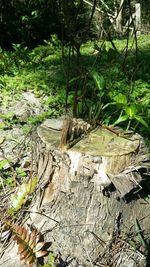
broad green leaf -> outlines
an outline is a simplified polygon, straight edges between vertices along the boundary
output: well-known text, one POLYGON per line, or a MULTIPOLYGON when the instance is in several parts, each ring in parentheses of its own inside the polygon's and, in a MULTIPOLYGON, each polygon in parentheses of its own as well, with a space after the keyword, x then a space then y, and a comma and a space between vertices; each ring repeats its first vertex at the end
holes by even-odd
POLYGON ((126 115, 120 117, 114 122, 113 126, 114 126, 124 121, 128 120, 128 116, 126 115))
POLYGON ((131 119, 135 118, 136 112, 137 114, 137 109, 136 105, 133 104, 131 105, 127 107, 126 107, 125 111, 129 118, 131 119))
POLYGON ((95 82, 97 87, 99 90, 100 91, 102 91, 104 89, 105 85, 105 81, 102 75, 100 75, 95 71, 91 71, 91 74, 95 82))
POLYGON ((134 118, 144 126, 147 128, 149 128, 148 124, 143 120, 143 118, 137 115, 136 114, 134 118))
POLYGON ((114 97, 114 101, 118 104, 122 106, 126 106, 127 104, 127 99, 126 95, 120 93, 114 97))

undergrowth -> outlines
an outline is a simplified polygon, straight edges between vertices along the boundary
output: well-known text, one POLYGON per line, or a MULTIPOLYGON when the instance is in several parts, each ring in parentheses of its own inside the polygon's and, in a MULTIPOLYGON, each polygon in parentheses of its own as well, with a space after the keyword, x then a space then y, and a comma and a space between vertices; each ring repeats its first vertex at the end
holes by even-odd
POLYGON ((69 88, 67 104, 67 108, 72 109, 75 86, 76 80, 79 80, 78 87, 78 116, 91 120, 98 119, 107 124, 118 124, 125 129, 129 128, 140 133, 148 140, 150 121, 150 62, 150 47, 149 36, 147 35, 138 37, 138 49, 137 54, 134 48, 134 40, 131 39, 127 48, 127 40, 114 40, 115 50, 112 47, 111 42, 88 42, 81 48, 80 69, 81 75, 76 78, 75 69, 75 59, 73 55, 68 64, 68 51, 65 47, 64 67, 62 63, 61 50, 60 42, 53 35, 53 42, 45 41, 45 45, 39 46, 31 50, 18 44, 13 45, 14 51, 4 51, 0 50, 0 56, 1 60, 0 65, 0 87, 1 91, 0 100, 1 107, 6 107, 15 99, 20 100, 23 91, 32 91, 38 97, 42 97, 43 106, 46 112, 42 115, 36 118, 30 118, 29 122, 35 124, 49 116, 58 116, 63 113, 66 103, 66 82, 63 68, 69 66, 69 88), (93 75, 93 71, 97 75, 97 85, 93 75), (104 81, 101 88, 98 84, 104 81), (126 111, 130 109, 131 113, 126 111))

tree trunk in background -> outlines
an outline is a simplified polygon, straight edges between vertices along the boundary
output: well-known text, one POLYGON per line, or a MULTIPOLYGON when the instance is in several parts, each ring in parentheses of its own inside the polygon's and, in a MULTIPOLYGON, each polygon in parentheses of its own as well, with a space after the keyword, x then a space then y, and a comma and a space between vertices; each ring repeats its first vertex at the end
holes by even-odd
POLYGON ((137 33, 137 35, 140 35, 141 33, 141 7, 140 3, 136 3, 135 6, 136 17, 135 18, 135 25, 137 33))
POLYGON ((119 10, 116 9, 115 16, 116 17, 115 22, 116 26, 115 24, 116 31, 119 35, 120 37, 122 34, 122 13, 124 1, 125 0, 121 0, 119 8, 119 10))

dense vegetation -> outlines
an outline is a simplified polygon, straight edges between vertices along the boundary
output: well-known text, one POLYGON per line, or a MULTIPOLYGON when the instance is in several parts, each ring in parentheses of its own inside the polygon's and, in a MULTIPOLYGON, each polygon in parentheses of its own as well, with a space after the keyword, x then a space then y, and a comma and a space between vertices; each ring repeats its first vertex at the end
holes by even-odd
MULTIPOLYGON (((21 45, 13 45, 14 50, 7 52, 1 49, 0 57, 1 57, 0 69, 1 75, 0 81, 1 93, 1 106, 7 106, 13 99, 19 99, 23 91, 32 90, 37 96, 45 96, 43 99, 46 112, 37 117, 29 118, 28 123, 38 123, 46 117, 53 116, 58 116, 63 113, 65 113, 65 109, 72 111, 74 100, 74 87, 78 85, 77 98, 77 116, 82 117, 92 122, 99 119, 102 123, 114 125, 118 124, 125 129, 129 128, 140 133, 147 139, 149 135, 150 119, 150 90, 149 86, 150 76, 149 70, 150 66, 149 56, 150 58, 149 35, 138 37, 138 60, 135 56, 135 51, 132 47, 133 41, 131 38, 127 57, 123 52, 126 42, 125 40, 115 41, 116 51, 112 48, 111 42, 94 42, 90 41, 83 45, 81 50, 79 72, 77 75, 76 70, 76 55, 72 55, 68 63, 68 51, 66 47, 62 65, 62 54, 60 42, 54 34, 50 41, 46 41, 45 45, 41 45, 31 50, 26 47, 22 48, 21 45), (69 69, 68 91, 66 100, 66 71, 69 69)), ((8 118, 6 118, 5 123, 1 123, 1 128, 5 127, 8 122, 8 118)))
MULTIPOLYGON (((1 34, 0 45, 1 47, 7 49, 12 49, 12 43, 20 43, 29 47, 34 47, 38 44, 42 44, 45 39, 49 39, 52 34, 57 34, 61 40, 62 36, 62 24, 66 25, 65 26, 65 38, 67 38, 69 34, 73 35, 75 31, 80 30, 81 35, 84 31, 86 26, 87 29, 88 21, 85 25, 85 20, 90 17, 91 7, 83 0, 37 0, 39 1, 31 0, 0 0, 0 36, 1 34)), ((111 0, 100 1, 96 1, 89 1, 90 5, 96 4, 96 6, 102 10, 101 17, 102 15, 102 21, 98 19, 98 14, 95 15, 94 24, 95 28, 92 29, 92 33, 95 35, 99 35, 99 23, 103 23, 103 26, 107 31, 112 27, 108 18, 108 12, 112 17, 115 11, 119 6, 120 0, 115 1, 111 0)), ((149 15, 150 6, 150 2, 146 0, 140 0, 137 2, 142 4, 142 29, 144 33, 147 33, 149 28, 150 14, 149 15)), ((130 5, 133 12, 134 10, 134 4, 138 1, 132 0, 124 0, 123 20, 125 23, 130 14, 129 7, 130 5)))

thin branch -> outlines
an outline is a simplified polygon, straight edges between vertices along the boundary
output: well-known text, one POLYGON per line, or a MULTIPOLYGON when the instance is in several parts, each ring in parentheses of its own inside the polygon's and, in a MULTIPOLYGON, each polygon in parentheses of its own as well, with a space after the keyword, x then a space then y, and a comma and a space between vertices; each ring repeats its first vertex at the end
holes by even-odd
MULTIPOLYGON (((113 22, 115 18, 115 16, 108 12, 105 13, 108 15, 108 16, 111 23, 113 23, 113 22)), ((95 11, 97 11, 103 14, 104 14, 104 11, 99 8, 95 7, 95 11)), ((92 4, 86 0, 83 0, 83 2, 84 2, 89 5, 89 6, 93 8, 93 4, 92 4)), ((110 8, 109 10, 111 11, 110 8)), ((104 2, 103 3, 104 5, 104 2)))
MULTIPOLYGON (((92 4, 86 0, 83 0, 83 2, 84 2, 93 8, 93 4, 92 4)), ((95 6, 95 10, 101 13, 102 13, 102 10, 96 7, 95 6)))
POLYGON ((94 0, 93 6, 91 14, 89 21, 88 27, 90 30, 90 28, 94 14, 97 2, 97 0, 94 0))

